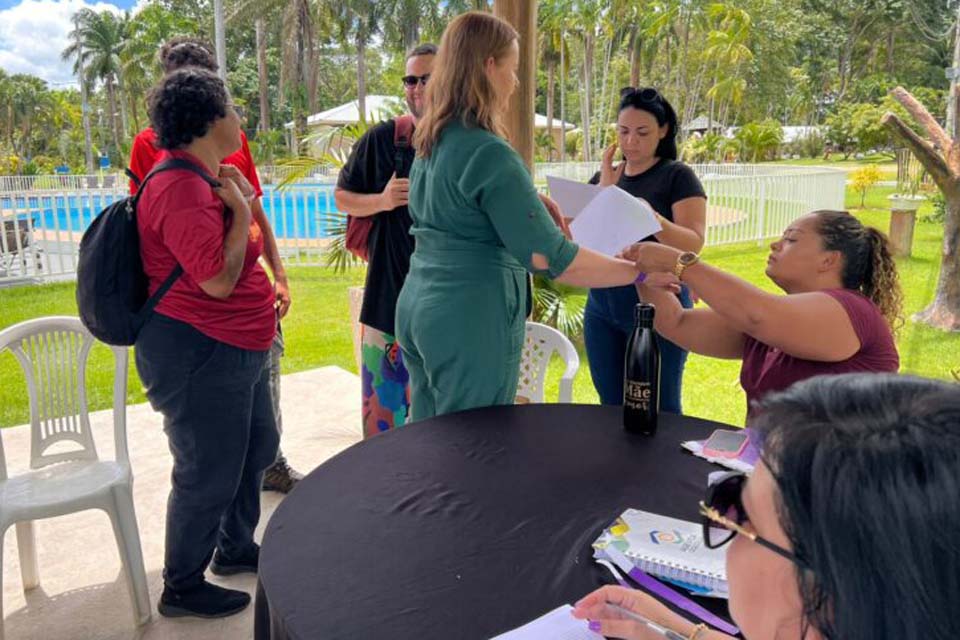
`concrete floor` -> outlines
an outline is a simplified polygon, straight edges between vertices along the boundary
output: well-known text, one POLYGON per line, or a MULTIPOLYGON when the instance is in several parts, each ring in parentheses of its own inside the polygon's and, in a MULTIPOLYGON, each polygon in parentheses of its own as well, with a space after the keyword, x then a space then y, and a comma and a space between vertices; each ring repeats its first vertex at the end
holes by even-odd
MULTIPOLYGON (((171 461, 159 415, 145 404, 127 408, 129 449, 135 478, 134 496, 153 612, 153 620, 138 629, 134 625, 131 605, 111 527, 106 514, 95 510, 35 522, 41 586, 27 593, 22 590, 16 540, 12 527, 5 536, 3 552, 3 599, 5 640, 41 640, 79 639, 114 640, 143 639, 155 640, 244 639, 253 637, 253 606, 240 614, 222 620, 166 619, 155 613, 161 591, 165 510, 171 461)), ((283 376, 281 392, 284 428, 281 446, 292 466, 305 473, 360 439, 360 378, 334 366, 283 376)), ((29 428, 3 429, 3 444, 12 476, 29 464, 29 428)), ((103 411, 91 415, 98 450, 103 459, 113 456, 112 411, 103 411)), ((249 575, 221 579, 208 574, 210 581, 255 593, 255 576, 249 575)), ((264 492, 258 538, 282 495, 264 492)))

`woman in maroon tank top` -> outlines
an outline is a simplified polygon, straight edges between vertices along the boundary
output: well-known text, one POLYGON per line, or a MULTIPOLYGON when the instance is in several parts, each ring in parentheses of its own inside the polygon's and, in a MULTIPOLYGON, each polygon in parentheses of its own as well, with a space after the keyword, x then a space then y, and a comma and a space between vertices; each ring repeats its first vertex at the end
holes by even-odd
POLYGON ((637 243, 625 252, 648 277, 639 287, 641 298, 656 305, 656 329, 666 338, 688 350, 713 357, 742 360, 741 383, 747 396, 748 410, 768 392, 783 390, 797 381, 818 375, 853 372, 896 372, 900 365, 893 334, 901 322, 902 297, 897 271, 885 235, 844 211, 817 211, 796 220, 772 246, 765 273, 786 295, 770 294, 745 281, 663 244, 637 243), (708 308, 683 309, 672 294, 682 280, 705 302, 708 308))

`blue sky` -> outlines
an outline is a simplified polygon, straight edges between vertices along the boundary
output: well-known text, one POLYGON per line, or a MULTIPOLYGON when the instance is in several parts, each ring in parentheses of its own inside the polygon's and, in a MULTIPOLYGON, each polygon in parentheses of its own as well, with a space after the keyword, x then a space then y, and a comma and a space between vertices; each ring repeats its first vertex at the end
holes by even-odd
MULTIPOLYGON (((122 9, 128 9, 132 8, 137 4, 136 0, 111 0, 110 4, 112 4, 122 9)), ((23 0, 0 0, 0 11, 12 8, 22 4, 23 0)))
POLYGON ((84 6, 98 11, 107 9, 119 12, 124 9, 132 9, 138 4, 144 4, 146 0, 27 0, 0 0, 0 66, 7 74, 26 73, 40 77, 55 88, 69 86, 75 82, 70 70, 71 64, 60 61, 60 53, 67 45, 67 35, 71 28, 70 17, 84 6))

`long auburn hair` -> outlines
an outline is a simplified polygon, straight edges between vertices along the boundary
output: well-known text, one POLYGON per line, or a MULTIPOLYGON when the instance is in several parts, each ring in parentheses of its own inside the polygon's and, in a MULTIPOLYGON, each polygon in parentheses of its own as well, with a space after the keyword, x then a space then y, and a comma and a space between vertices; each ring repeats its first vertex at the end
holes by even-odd
POLYGON ((414 144, 420 157, 429 157, 445 126, 458 118, 466 126, 482 128, 504 138, 506 134, 496 107, 496 95, 485 71, 485 62, 491 57, 498 61, 506 55, 511 45, 519 36, 510 24, 492 14, 481 12, 467 12, 455 18, 444 31, 430 81, 426 89, 424 113, 414 132, 414 144))

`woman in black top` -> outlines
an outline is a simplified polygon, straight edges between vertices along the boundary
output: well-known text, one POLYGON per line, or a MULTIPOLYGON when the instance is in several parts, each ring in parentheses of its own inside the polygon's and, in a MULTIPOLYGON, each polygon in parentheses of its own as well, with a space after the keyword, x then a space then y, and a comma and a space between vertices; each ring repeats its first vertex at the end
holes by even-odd
MULTIPOLYGON (((644 199, 659 215, 663 230, 649 238, 688 252, 699 253, 704 243, 706 219, 706 196, 702 186, 692 170, 677 159, 676 137, 678 122, 674 109, 654 88, 627 88, 622 91, 617 125, 618 141, 605 150, 601 169, 590 182, 602 185, 616 185, 635 196, 644 199), (614 156, 619 146, 624 159, 615 165, 614 156)), ((585 342, 592 378, 602 404, 621 404, 623 399, 623 373, 626 342, 633 328, 633 309, 639 301, 636 286, 590 290, 585 314, 585 342)), ((681 382, 687 351, 660 337, 661 363, 660 410, 673 413, 681 413, 681 382)), ((685 288, 679 296, 686 308, 693 306, 688 292, 685 288)), ((637 239, 623 238, 624 246, 637 239)))

